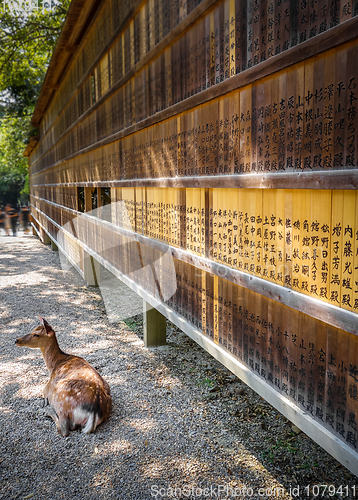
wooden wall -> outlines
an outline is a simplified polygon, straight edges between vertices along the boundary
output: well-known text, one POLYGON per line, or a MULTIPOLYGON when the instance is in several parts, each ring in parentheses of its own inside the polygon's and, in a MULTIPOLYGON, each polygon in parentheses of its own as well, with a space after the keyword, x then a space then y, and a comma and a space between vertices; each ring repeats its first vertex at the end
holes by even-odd
POLYGON ((218 0, 150 0, 134 3, 105 0, 83 36, 64 77, 39 123, 41 139, 30 155, 31 203, 35 229, 57 241, 60 232, 62 250, 82 273, 85 254, 90 253, 147 298, 158 300, 158 309, 204 342, 204 347, 216 344, 223 364, 231 360, 249 374, 246 381, 279 408, 313 437, 322 432, 317 441, 357 474, 358 364, 358 197, 357 193, 358 81, 358 1, 218 0), (109 210, 100 205, 104 187, 112 202, 109 210), (98 206, 93 212, 89 200, 96 189, 98 206), (79 210, 82 193, 86 200, 84 213, 79 210))

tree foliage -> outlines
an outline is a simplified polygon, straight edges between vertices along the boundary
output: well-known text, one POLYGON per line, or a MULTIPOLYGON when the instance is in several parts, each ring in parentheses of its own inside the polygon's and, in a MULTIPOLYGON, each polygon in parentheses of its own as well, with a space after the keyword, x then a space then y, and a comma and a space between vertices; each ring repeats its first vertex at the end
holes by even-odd
POLYGON ((7 112, 1 120, 0 137, 0 206, 9 203, 16 205, 19 199, 20 193, 23 188, 28 169, 27 160, 23 155, 26 141, 27 140, 28 122, 28 116, 20 116, 7 112))
POLYGON ((39 8, 26 13, 24 7, 26 3, 22 0, 6 0, 0 4, 0 205, 10 202, 16 204, 20 197, 20 193, 24 186, 27 172, 27 159, 22 156, 30 135, 34 135, 30 123, 31 118, 51 56, 60 32, 69 4, 69 0, 55 3, 51 9, 41 9, 42 5, 39 1, 39 8), (12 10, 15 6, 17 11, 12 10))

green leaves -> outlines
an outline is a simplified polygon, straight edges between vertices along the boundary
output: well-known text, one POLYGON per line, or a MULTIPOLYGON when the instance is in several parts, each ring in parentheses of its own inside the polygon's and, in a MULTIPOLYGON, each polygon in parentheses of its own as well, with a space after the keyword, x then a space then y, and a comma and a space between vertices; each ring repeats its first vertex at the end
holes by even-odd
POLYGON ((23 113, 27 107, 35 104, 50 58, 62 26, 69 2, 65 0, 57 5, 50 11, 33 10, 29 15, 16 15, 11 13, 2 2, 0 9, 0 95, 2 94, 2 104, 19 113, 23 113))
POLYGON ((17 5, 20 10, 17 14, 11 13, 5 2, 0 2, 0 206, 8 202, 16 205, 19 199, 21 190, 23 189, 27 172, 27 159, 22 156, 31 135, 36 135, 30 125, 31 118, 53 50, 61 30, 62 26, 70 1, 66 0, 57 3, 52 10, 44 11, 40 9, 28 13, 21 11, 22 1, 18 0, 17 5))
POLYGON ((22 155, 25 148, 25 143, 29 129, 29 120, 27 116, 21 118, 15 114, 8 113, 0 120, 0 205, 4 205, 9 202, 16 206, 20 193, 23 188, 28 169, 27 163, 27 159, 22 155))

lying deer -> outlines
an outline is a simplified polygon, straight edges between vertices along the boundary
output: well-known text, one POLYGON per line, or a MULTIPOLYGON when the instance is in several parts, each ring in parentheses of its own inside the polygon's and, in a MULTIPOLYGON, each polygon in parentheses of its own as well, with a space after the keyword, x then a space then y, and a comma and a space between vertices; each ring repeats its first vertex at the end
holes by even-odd
POLYGON ((50 404, 48 415, 52 417, 59 431, 64 437, 68 436, 70 430, 81 427, 83 433, 89 433, 94 431, 98 425, 108 418, 111 408, 111 399, 109 385, 89 363, 80 357, 64 353, 59 347, 54 330, 47 322, 40 317, 42 326, 36 327, 31 333, 20 338, 14 342, 19 346, 24 346, 32 348, 40 348, 47 367, 50 373, 50 378, 44 389, 44 396, 50 404))

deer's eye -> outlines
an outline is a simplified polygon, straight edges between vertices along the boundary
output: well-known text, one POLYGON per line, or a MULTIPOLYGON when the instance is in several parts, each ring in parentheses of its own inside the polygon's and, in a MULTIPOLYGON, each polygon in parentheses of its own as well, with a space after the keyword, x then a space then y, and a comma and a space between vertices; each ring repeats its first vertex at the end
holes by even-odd
POLYGON ((37 334, 32 335, 35 337, 39 337, 39 335, 37 334))

